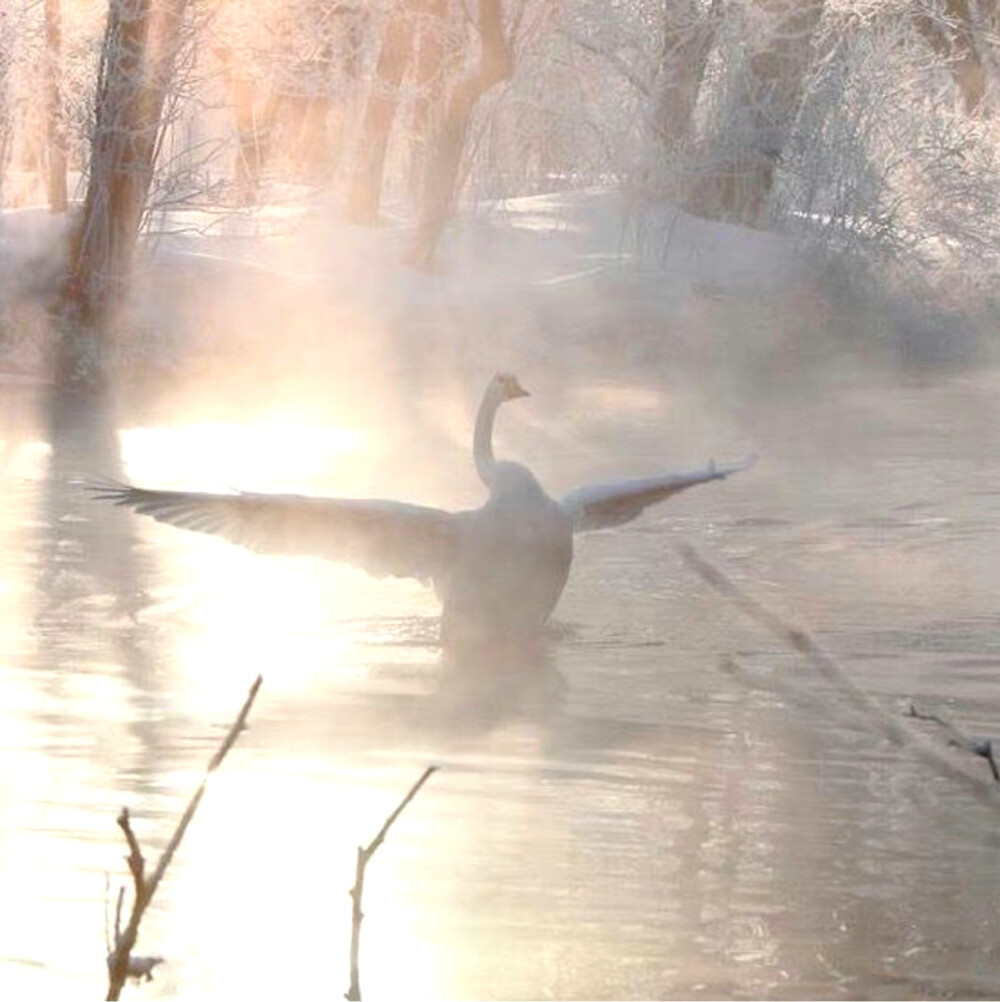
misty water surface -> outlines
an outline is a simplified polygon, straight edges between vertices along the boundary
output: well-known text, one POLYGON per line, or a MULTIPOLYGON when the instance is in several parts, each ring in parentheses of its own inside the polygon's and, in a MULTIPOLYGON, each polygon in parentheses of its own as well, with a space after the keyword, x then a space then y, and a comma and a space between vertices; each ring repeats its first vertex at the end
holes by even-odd
POLYGON ((120 395, 113 410, 23 392, 7 399, 0 546, 0 985, 9 999, 95 997, 104 990, 104 900, 126 876, 114 816, 127 803, 148 852, 159 849, 257 671, 266 677, 248 729, 218 774, 144 924, 138 951, 167 957, 154 982, 129 997, 338 996, 345 988, 354 846, 367 840, 428 762, 442 767, 393 830, 369 871, 361 974, 366 998, 977 997, 1000 992, 996 814, 889 742, 796 656, 710 592, 680 561, 675 544, 692 542, 764 602, 811 630, 864 689, 897 713, 914 697, 974 733, 992 734, 1000 705, 997 593, 998 373, 911 373, 842 349, 741 351, 737 338, 679 337, 673 329, 642 334, 627 351, 600 331, 505 345, 492 357, 453 336, 447 354, 381 346, 377 357, 291 380, 278 363, 268 380, 258 372, 120 395), (550 636, 536 648, 447 658, 435 647, 435 598, 416 583, 374 580, 339 566, 267 559, 92 503, 72 479, 123 474, 143 484, 395 497, 456 508, 480 500, 468 448, 475 405, 491 370, 511 366, 534 394, 500 414, 497 453, 527 461, 551 490, 761 451, 755 470, 687 493, 626 528, 579 539, 573 574, 550 636))

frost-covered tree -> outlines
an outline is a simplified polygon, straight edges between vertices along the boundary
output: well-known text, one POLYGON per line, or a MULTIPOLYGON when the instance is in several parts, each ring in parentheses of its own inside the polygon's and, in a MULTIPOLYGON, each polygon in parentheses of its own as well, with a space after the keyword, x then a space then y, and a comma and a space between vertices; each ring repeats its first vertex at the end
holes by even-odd
POLYGON ((997 0, 943 0, 939 3, 931 2, 914 5, 913 22, 926 41, 945 62, 959 90, 967 113, 974 114, 982 111, 988 88, 991 58, 995 40, 990 37, 997 29, 997 0))
POLYGON ((794 128, 813 57, 815 36, 824 10, 824 0, 751 0, 740 13, 743 58, 730 58, 726 98, 720 104, 709 140, 712 155, 686 196, 686 206, 701 214, 756 225, 768 223, 768 202, 774 183, 775 174, 794 128))
POLYGON ((66 298, 76 318, 85 325, 100 328, 107 322, 128 287, 140 224, 152 181, 162 127, 162 115, 178 52, 184 39, 183 29, 190 0, 110 0, 101 54, 86 196, 71 248, 66 298))
POLYGON ((447 0, 400 0, 390 6, 387 12, 361 124, 348 201, 348 216, 353 222, 371 224, 377 220, 382 191, 386 155, 399 101, 401 84, 409 71, 413 74, 418 92, 415 108, 413 134, 425 139, 433 119, 435 99, 443 87, 447 46, 455 40, 449 29, 447 0))
POLYGON ((675 149, 686 146, 693 136, 695 109, 722 12, 722 0, 711 0, 707 4, 698 0, 669 0, 663 7, 662 52, 652 88, 652 123, 657 135, 663 143, 675 149))
POLYGON ((45 0, 44 7, 46 45, 46 105, 48 162, 47 167, 47 189, 50 209, 54 212, 65 212, 68 206, 67 173, 67 141, 65 117, 63 105, 62 71, 63 49, 63 24, 61 0, 45 0))
POLYGON ((501 0, 480 0, 477 25, 479 49, 478 58, 453 85, 430 147, 424 172, 417 227, 408 256, 409 262, 418 268, 427 268, 431 264, 443 230, 452 211, 457 194, 460 167, 473 111, 478 101, 491 89, 512 75, 514 66, 513 50, 508 39, 501 0))
POLYGON ((224 87, 236 141, 233 164, 235 199, 238 206, 251 206, 268 197, 261 188, 269 178, 310 185, 327 183, 342 164, 367 47, 368 24, 372 19, 371 5, 355 0, 219 0, 219 15, 212 21, 208 48, 215 71, 202 70, 224 87))
MULTIPOLYGON (((335 186, 354 221, 373 222, 387 197, 417 224, 408 260, 428 268, 461 192, 488 199, 597 184, 628 189, 637 213, 654 201, 741 224, 808 230, 843 251, 889 246, 898 257, 934 246, 938 259, 949 256, 946 230, 961 221, 962 239, 990 243, 992 214, 981 212, 993 189, 991 98, 998 0, 560 0, 382 0, 111 0, 98 87, 62 86, 70 177, 87 108, 93 110, 92 160, 68 293, 83 317, 100 317, 125 287, 140 222, 153 204, 165 221, 174 208, 213 197, 219 212, 304 196, 321 184, 335 186), (172 73, 178 51, 185 52, 182 75, 172 73)), ((56 25, 60 0, 34 4, 36 52, 44 51, 43 8, 56 25)), ((68 29, 61 63, 69 75, 84 64, 68 29)), ((54 99, 49 101, 48 136, 57 137, 54 99)), ((2 102, 0 111, 9 117, 17 102, 2 102)))

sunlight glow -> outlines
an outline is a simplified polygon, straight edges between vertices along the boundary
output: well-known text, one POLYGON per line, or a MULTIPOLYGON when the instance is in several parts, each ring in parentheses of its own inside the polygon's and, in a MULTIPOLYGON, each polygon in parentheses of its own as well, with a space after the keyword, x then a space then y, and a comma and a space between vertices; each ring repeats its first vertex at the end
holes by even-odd
MULTIPOLYGON (((433 596, 417 582, 372 579, 354 568, 317 560, 261 556, 211 536, 181 531, 140 517, 135 525, 142 537, 155 541, 164 586, 153 589, 141 616, 148 621, 168 620, 175 625, 173 660, 184 679, 185 706, 205 712, 222 712, 231 703, 233 687, 258 673, 267 675, 269 692, 306 693, 319 677, 360 670, 351 651, 379 626, 378 613, 388 607, 407 615, 435 612, 433 596), (355 621, 349 632, 330 627, 330 618, 355 621)), ((369 437, 353 429, 262 419, 247 425, 208 423, 177 427, 139 427, 121 431, 123 462, 127 478, 141 485, 173 486, 230 493, 234 486, 308 493, 309 484, 336 467, 338 482, 351 482, 369 437)))
POLYGON ((334 458, 359 452, 367 443, 366 433, 356 429, 309 424, 265 416, 252 423, 201 423, 175 427, 133 427, 120 431, 123 465, 129 477, 138 483, 159 486, 181 486, 209 490, 228 490, 235 485, 260 487, 263 475, 271 489, 283 482, 301 482, 322 476, 330 467, 334 458))
POLYGON ((16 437, 0 438, 0 458, 4 475, 13 479, 39 479, 43 476, 48 464, 51 451, 49 443, 38 441, 20 441, 16 437))
POLYGON ((577 407, 594 411, 643 416, 651 416, 659 414, 668 409, 671 403, 669 395, 663 392, 662 388, 606 383, 592 383, 580 387, 575 394, 577 407))
MULTIPOLYGON (((272 756, 243 770, 231 763, 216 777, 171 888, 178 901, 201 901, 200 908, 186 910, 184 929, 173 933, 205 950, 206 970, 197 972, 172 972, 187 982, 198 984, 208 995, 224 987, 227 996, 256 999, 313 994, 317 985, 339 992, 347 987, 351 908, 347 890, 353 884, 356 846, 371 839, 395 804, 396 787, 406 787, 399 770, 380 770, 369 783, 359 784, 356 775, 329 773, 329 764, 320 759, 272 756), (253 907, 227 911, 231 920, 219 924, 212 902, 229 902, 251 896, 253 907), (252 961, 262 953, 303 959, 294 969, 252 961), (282 860, 281 866, 260 866, 260 862, 282 860), (225 983, 211 983, 223 971, 225 983)), ((366 997, 432 997, 433 993, 421 932, 397 921, 398 911, 413 915, 413 860, 408 860, 404 840, 390 838, 368 871, 364 900, 366 919, 362 941, 362 982, 366 997)), ((184 962, 200 965, 196 957, 184 962)))

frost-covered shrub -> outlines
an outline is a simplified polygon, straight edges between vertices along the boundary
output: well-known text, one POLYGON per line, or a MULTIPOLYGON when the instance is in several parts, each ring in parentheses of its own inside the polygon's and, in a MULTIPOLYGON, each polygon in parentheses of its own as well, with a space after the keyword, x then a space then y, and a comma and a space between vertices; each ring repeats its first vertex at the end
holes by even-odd
POLYGON ((516 68, 511 82, 484 101, 477 117, 470 187, 475 194, 490 198, 600 184, 620 184, 632 173, 643 152, 645 121, 662 43, 662 3, 657 0, 571 0, 560 7, 545 0, 527 0, 509 7, 516 68))
POLYGON ((947 283, 996 283, 1000 258, 1000 162, 995 124, 988 118, 967 115, 944 62, 923 43, 908 18, 886 18, 883 11, 877 16, 830 16, 825 23, 794 130, 784 152, 772 201, 772 218, 800 234, 814 250, 876 270, 879 275, 928 281, 947 274, 947 283))
MULTIPOLYGON (((0 205, 42 204, 45 200, 45 174, 48 152, 46 92, 50 53, 47 47, 43 4, 24 0, 0 5, 0 205)), ((62 4, 60 11, 60 43, 56 71, 71 181, 70 194, 74 195, 74 183, 85 169, 92 118, 102 13, 98 4, 62 4)))

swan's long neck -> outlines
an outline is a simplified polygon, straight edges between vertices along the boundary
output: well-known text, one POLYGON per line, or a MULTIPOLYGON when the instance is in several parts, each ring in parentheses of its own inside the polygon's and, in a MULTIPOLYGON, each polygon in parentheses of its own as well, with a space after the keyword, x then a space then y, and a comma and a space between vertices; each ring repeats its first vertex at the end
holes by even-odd
POLYGON ((489 487, 492 483, 492 477, 495 461, 492 446, 492 440, 495 417, 502 400, 493 392, 487 391, 480 405, 476 420, 473 451, 476 468, 483 482, 489 487))

